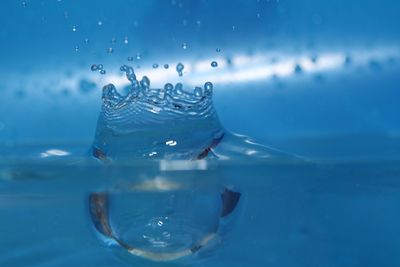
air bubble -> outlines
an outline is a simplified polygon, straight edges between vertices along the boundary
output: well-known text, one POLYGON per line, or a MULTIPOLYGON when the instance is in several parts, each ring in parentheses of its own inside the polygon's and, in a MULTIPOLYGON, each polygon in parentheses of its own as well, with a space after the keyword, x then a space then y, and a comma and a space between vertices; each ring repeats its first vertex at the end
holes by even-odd
POLYGON ((111 43, 114 44, 115 44, 117 40, 116 39, 114 36, 111 40, 111 43))
POLYGON ((218 63, 216 61, 212 61, 211 64, 212 67, 214 68, 218 66, 218 63))
POLYGON ((72 31, 75 32, 77 31, 77 27, 75 25, 72 27, 72 31))
POLYGON ((75 52, 79 52, 79 46, 75 46, 75 52))
POLYGON ((106 74, 106 70, 100 70, 99 74, 100 73, 102 75, 106 74))
POLYGON ((160 66, 156 63, 154 63, 153 66, 154 69, 158 68, 160 66))
POLYGON ((182 44, 182 48, 186 50, 188 47, 187 43, 185 42, 183 43, 182 44))
POLYGON ((218 48, 216 50, 217 53, 221 52, 221 50, 222 49, 218 48))
POLYGON ((90 41, 89 38, 85 38, 84 40, 84 44, 89 44, 90 41))
POLYGON ((97 22, 97 24, 98 26, 102 26, 103 24, 103 22, 101 20, 97 22))
POLYGON ((130 55, 127 59, 129 60, 127 61, 133 61, 135 59, 131 56, 130 55))
POLYGON ((164 64, 164 69, 168 69, 169 67, 169 65, 168 64, 164 64))
POLYGON ((136 54, 136 59, 139 60, 142 58, 141 54, 139 53, 136 54))
POLYGON ((107 48, 107 53, 111 54, 112 52, 113 54, 114 50, 112 47, 108 47, 110 48, 107 48))
POLYGON ((128 44, 129 42, 128 37, 125 37, 123 42, 125 43, 123 44, 128 44))

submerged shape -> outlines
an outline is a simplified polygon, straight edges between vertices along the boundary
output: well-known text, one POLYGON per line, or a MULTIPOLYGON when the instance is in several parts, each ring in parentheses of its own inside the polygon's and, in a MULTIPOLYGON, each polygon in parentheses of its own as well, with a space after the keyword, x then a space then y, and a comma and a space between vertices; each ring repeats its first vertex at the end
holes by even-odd
POLYGON ((254 157, 265 158, 286 156, 284 154, 253 142, 249 138, 227 132, 220 122, 212 102, 213 86, 212 82, 206 82, 203 88, 196 86, 192 92, 183 91, 183 86, 180 82, 174 86, 168 82, 163 89, 150 89, 150 80, 145 76, 139 82, 132 67, 125 65, 120 68, 126 75, 131 84, 129 91, 126 95, 121 95, 112 84, 104 86, 102 98, 103 102, 98 122, 92 149, 92 155, 100 159, 116 160, 120 159, 133 158, 183 159, 187 160, 209 158, 227 159, 241 157, 254 157))

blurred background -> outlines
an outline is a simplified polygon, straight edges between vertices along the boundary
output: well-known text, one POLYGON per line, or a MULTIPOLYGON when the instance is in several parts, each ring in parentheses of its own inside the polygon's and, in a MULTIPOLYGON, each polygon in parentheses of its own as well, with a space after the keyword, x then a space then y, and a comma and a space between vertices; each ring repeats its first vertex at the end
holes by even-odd
POLYGON ((139 77, 148 75, 154 88, 162 88, 166 82, 184 82, 186 91, 210 81, 214 83, 214 101, 222 123, 228 130, 248 135, 276 148, 314 158, 335 159, 396 158, 400 156, 399 84, 400 78, 400 19, 400 2, 392 0, 334 1, 302 0, 230 0, 145 0, 84 1, 62 0, 5 0, 0 2, 0 76, 1 80, 0 129, 0 143, 11 144, 74 142, 83 142, 88 148, 92 140, 101 103, 101 88, 108 83, 114 83, 121 92, 128 83, 119 70, 120 65, 127 64, 134 66, 139 77), (179 78, 174 68, 179 61, 185 65, 183 78, 179 78), (90 70, 91 64, 104 64, 105 75, 90 70), (213 61, 217 63, 216 67, 210 66, 213 61))

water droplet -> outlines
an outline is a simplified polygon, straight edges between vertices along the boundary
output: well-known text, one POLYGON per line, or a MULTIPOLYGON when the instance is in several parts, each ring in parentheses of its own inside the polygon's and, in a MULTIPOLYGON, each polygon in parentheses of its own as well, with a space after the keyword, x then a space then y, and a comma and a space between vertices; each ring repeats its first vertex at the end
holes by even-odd
POLYGON ((114 50, 112 47, 108 47, 110 48, 107 48, 107 53, 111 54, 112 52, 113 54, 114 50))
POLYGON ((75 32, 77 31, 77 27, 75 25, 72 27, 72 31, 75 32))
POLYGON ((128 59, 128 61, 133 61, 135 59, 131 56, 129 56, 128 59))
POLYGON ((201 97, 203 95, 203 91, 201 87, 195 87, 194 92, 194 93, 197 97, 201 97))
POLYGON ((164 85, 164 90, 167 91, 172 91, 173 87, 174 86, 170 83, 168 83, 164 85))
POLYGON ((103 24, 103 23, 100 19, 97 23, 98 26, 102 26, 103 24))
POLYGON ((100 74, 103 75, 107 74, 106 73, 106 70, 100 70, 100 74))
POLYGON ((210 82, 206 82, 204 86, 204 92, 206 96, 210 96, 211 97, 213 93, 213 84, 210 82))
POLYGON ((221 52, 221 50, 222 49, 218 48, 216 50, 217 53, 221 52))
POLYGON ((179 76, 182 76, 183 74, 184 65, 183 64, 179 62, 176 67, 176 71, 178 72, 179 76))
POLYGON ((153 69, 154 67, 155 69, 159 67, 160 66, 156 63, 154 63, 153 65, 153 69))
POLYGON ((353 61, 351 56, 349 55, 348 54, 345 58, 344 64, 346 65, 350 65, 352 62, 353 61))
POLYGON ((178 94, 182 94, 183 92, 183 84, 181 83, 177 83, 175 87, 175 93, 178 94))
POLYGON ((298 64, 296 64, 294 68, 295 73, 299 74, 303 72, 302 67, 298 64))
POLYGON ((96 64, 92 64, 91 67, 91 71, 97 71, 98 70, 98 66, 96 64))
POLYGON ((214 68, 218 66, 218 63, 216 61, 212 61, 211 64, 212 67, 214 68))
POLYGON ((169 65, 168 64, 164 64, 164 68, 167 69, 169 68, 169 65))
POLYGON ((140 82, 141 86, 146 89, 148 89, 150 86, 150 80, 147 76, 143 76, 142 80, 140 82))
POLYGON ((187 43, 183 42, 185 43, 182 43, 182 48, 186 50, 188 47, 187 43))

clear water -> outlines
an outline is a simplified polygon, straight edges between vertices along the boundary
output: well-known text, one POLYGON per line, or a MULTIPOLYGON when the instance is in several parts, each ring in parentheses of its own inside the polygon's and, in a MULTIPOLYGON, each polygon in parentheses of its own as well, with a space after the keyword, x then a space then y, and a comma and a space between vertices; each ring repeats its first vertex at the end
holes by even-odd
MULTIPOLYGON (((42 165, 30 162, 14 164, 2 164, 2 172, 9 180, 1 180, 2 245, 3 251, 1 261, 4 266, 26 266, 27 260, 31 266, 68 266, 72 264, 80 266, 146 266, 159 265, 127 254, 114 245, 102 242, 91 222, 88 206, 88 193, 106 188, 123 189, 132 188, 161 177, 166 183, 184 188, 179 190, 175 187, 169 191, 125 193, 116 193, 114 204, 119 208, 112 217, 112 222, 121 232, 123 237, 135 237, 137 229, 144 230, 143 219, 146 223, 149 216, 165 223, 159 216, 168 205, 173 205, 177 211, 184 211, 183 218, 178 214, 170 214, 189 220, 186 225, 195 225, 196 232, 216 223, 212 203, 201 201, 201 197, 215 195, 222 184, 230 186, 242 192, 242 198, 236 210, 224 221, 220 222, 219 238, 207 249, 180 261, 172 263, 194 266, 220 266, 221 262, 230 266, 252 265, 257 266, 323 266, 331 265, 352 266, 396 265, 400 261, 397 250, 400 243, 398 206, 400 185, 398 162, 294 163, 287 162, 271 163, 261 162, 245 165, 231 162, 217 166, 209 166, 210 170, 161 171, 159 163, 147 162, 121 166, 108 166, 85 164, 73 167, 60 163, 42 165), (178 201, 174 204, 164 202, 174 195, 178 201), (179 197, 187 197, 184 202, 179 197), (5 166, 10 172, 4 172, 5 166)), ((214 205, 218 204, 217 198, 206 198, 213 201, 214 205)), ((178 233, 185 234, 185 228, 180 228, 178 233)), ((165 226, 167 232, 175 229, 165 226)), ((154 229, 147 235, 155 234, 154 229)), ((179 236, 180 241, 188 240, 179 236)))
POLYGON ((0 47, 0 220, 0 266, 356 266, 400 266, 398 225, 400 139, 399 106, 400 37, 398 16, 400 4, 392 0, 336 1, 298 0, 242 1, 207 0, 197 1, 120 0, 108 1, 29 0, 23 1, 5 0, 0 3, 1 16, 0 47))

